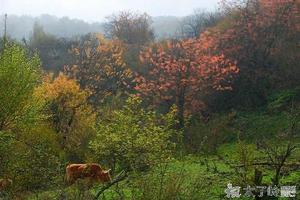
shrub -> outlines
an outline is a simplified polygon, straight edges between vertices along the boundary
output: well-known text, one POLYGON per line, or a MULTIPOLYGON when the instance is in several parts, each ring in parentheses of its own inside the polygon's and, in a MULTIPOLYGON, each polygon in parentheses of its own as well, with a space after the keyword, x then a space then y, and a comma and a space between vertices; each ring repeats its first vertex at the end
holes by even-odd
POLYGON ((12 188, 16 191, 34 191, 42 189, 48 188, 55 185, 57 179, 60 175, 59 146, 57 138, 53 130, 52 130, 45 125, 33 128, 27 131, 26 130, 21 133, 16 137, 11 134, 6 134, 11 136, 10 148, 6 150, 8 150, 10 155, 7 160, 4 171, 4 175, 12 179, 14 183, 12 188))
POLYGON ((39 74, 40 66, 40 61, 37 55, 30 56, 24 48, 12 43, 6 43, 5 48, 1 50, 0 55, 0 131, 6 131, 20 128, 22 126, 32 124, 37 121, 40 117, 41 104, 33 99, 33 94, 35 86, 38 84, 40 73, 39 74))
POLYGON ((171 155, 171 151, 175 146, 175 142, 170 140, 180 135, 180 132, 171 128, 176 124, 175 117, 175 108, 171 112, 165 115, 159 115, 152 111, 147 111, 141 108, 141 100, 137 97, 130 97, 127 101, 123 109, 112 112, 111 116, 108 116, 99 123, 96 137, 90 144, 91 149, 94 151, 98 160, 108 162, 114 169, 116 165, 118 165, 123 168, 133 170, 140 170, 145 169, 161 160, 169 158, 171 155))

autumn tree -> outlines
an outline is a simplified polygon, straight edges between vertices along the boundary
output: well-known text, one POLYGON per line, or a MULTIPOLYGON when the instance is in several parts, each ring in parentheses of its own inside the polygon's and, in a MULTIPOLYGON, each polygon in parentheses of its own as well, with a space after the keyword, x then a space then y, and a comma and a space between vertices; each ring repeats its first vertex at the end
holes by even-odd
POLYGON ((123 42, 116 40, 105 40, 102 35, 89 35, 76 45, 72 50, 76 58, 76 64, 66 67, 66 73, 71 77, 75 78, 82 87, 92 92, 91 96, 89 100, 97 107, 109 99, 121 92, 124 97, 130 91, 132 76, 132 72, 124 60, 124 51, 123 42))
POLYGON ((267 102, 267 96, 275 89, 279 87, 287 87, 299 84, 299 53, 296 49, 299 41, 299 2, 291 0, 283 1, 253 0, 245 1, 223 1, 223 10, 227 17, 212 30, 217 48, 223 51, 226 56, 237 61, 240 70, 240 74, 234 86, 236 92, 223 99, 234 99, 232 105, 240 105, 244 108, 250 108, 262 105, 267 102))
POLYGON ((279 55, 279 51, 285 49, 284 42, 290 44, 296 40, 296 36, 299 31, 299 9, 297 6, 297 2, 292 0, 275 1, 263 0, 248 0, 243 4, 233 5, 228 3, 224 6, 231 14, 232 19, 226 19, 227 24, 225 28, 220 27, 220 31, 224 31, 224 38, 227 37, 227 41, 222 43, 223 44, 222 48, 230 47, 227 52, 235 55, 238 61, 254 66, 264 67, 268 67, 273 64, 275 64, 273 60, 274 54, 279 55))
POLYGON ((184 120, 186 115, 198 112, 205 108, 205 103, 201 100, 201 96, 205 95, 209 88, 217 90, 222 90, 231 89, 230 82, 232 75, 238 73, 238 69, 234 62, 228 59, 222 54, 216 54, 211 47, 211 41, 201 37, 198 39, 192 39, 177 41, 170 41, 165 45, 160 45, 156 48, 149 48, 142 52, 140 56, 141 61, 146 65, 150 65, 150 69, 147 74, 141 75, 136 77, 137 86, 134 88, 140 93, 138 94, 147 98, 152 105, 158 106, 164 104, 170 106, 174 104, 177 106, 178 110, 177 114, 179 122, 179 127, 184 127, 184 120))
POLYGON ((80 161, 85 158, 84 148, 85 148, 89 139, 93 133, 93 126, 95 122, 95 115, 91 106, 86 102, 89 95, 89 91, 81 90, 79 85, 76 81, 69 78, 62 74, 59 74, 59 76, 53 80, 50 76, 45 77, 44 83, 36 90, 36 94, 42 98, 48 104, 48 113, 51 117, 49 119, 54 128, 59 135, 62 149, 66 152, 70 159, 80 161))

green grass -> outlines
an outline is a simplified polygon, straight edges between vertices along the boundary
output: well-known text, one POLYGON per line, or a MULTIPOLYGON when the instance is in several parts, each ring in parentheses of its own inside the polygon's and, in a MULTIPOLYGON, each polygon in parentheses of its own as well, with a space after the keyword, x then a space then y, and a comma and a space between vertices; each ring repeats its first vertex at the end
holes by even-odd
POLYGON ((289 127, 290 123, 290 119, 288 114, 284 112, 278 113, 275 115, 271 115, 267 113, 261 112, 256 112, 254 113, 239 113, 237 119, 235 123, 237 128, 238 128, 242 131, 241 136, 246 139, 250 140, 254 140, 262 138, 272 138, 274 135, 286 130, 289 127))
MULTIPOLYGON (((193 191, 193 187, 198 187, 196 194, 199 195, 197 199, 203 199, 212 200, 225 199, 224 189, 226 188, 228 183, 232 183, 234 185, 240 185, 236 182, 236 174, 227 175, 229 172, 233 172, 231 168, 223 162, 219 160, 217 156, 212 155, 204 157, 202 156, 189 155, 180 160, 175 160, 167 164, 164 176, 165 181, 167 182, 171 180, 179 180, 177 175, 182 174, 183 176, 182 191, 181 189, 182 195, 190 195, 187 190, 193 191), (215 167, 217 171, 213 171, 215 167)), ((138 188, 136 184, 139 183, 149 185, 155 184, 161 175, 161 168, 158 167, 146 173, 142 173, 132 174, 128 181, 121 182, 118 186, 121 192, 125 195, 125 199, 132 199, 132 195, 136 195, 139 194, 141 188, 138 188)), ((61 191, 57 190, 47 191, 39 193, 39 199, 36 195, 32 195, 28 200, 47 199, 55 199, 61 191)), ((300 182, 300 171, 296 171, 282 178, 282 184, 293 185, 300 182)), ((235 158, 237 144, 226 144, 218 149, 218 153, 230 155, 233 157, 227 159, 235 158)), ((113 186, 112 188, 106 191, 104 195, 106 200, 118 199, 119 195, 116 191, 116 186, 113 186)), ((73 186, 66 189, 68 195, 75 199, 78 194, 78 186, 73 186)), ((271 171, 266 171, 263 182, 269 185, 271 176, 271 171)), ((95 195, 97 190, 101 185, 90 190, 91 193, 95 195)), ((168 189, 172 189, 172 186, 167 186, 164 192, 169 192, 168 189)), ((177 184, 175 182, 164 183, 167 185, 177 184)), ((154 187, 153 194, 157 192, 154 187)), ((185 200, 189 198, 181 198, 185 200)), ((85 200, 88 200, 87 196, 85 200)), ((244 198, 239 198, 243 200, 244 198)))
MULTIPOLYGON (((258 160, 266 156, 256 148, 255 141, 268 138, 268 142, 278 146, 286 143, 286 141, 278 140, 273 136, 288 130, 290 123, 290 116, 285 112, 270 113, 266 112, 238 113, 233 116, 216 116, 220 119, 216 119, 207 126, 217 127, 216 131, 221 131, 220 135, 231 135, 231 139, 240 130, 240 138, 243 142, 239 144, 235 139, 218 145, 216 150, 209 153, 199 152, 196 154, 186 154, 172 161, 165 165, 158 166, 147 172, 130 173, 129 178, 115 186, 105 191, 104 195, 106 200, 119 199, 121 193, 127 199, 141 199, 145 200, 156 199, 173 199, 174 195, 179 199, 201 199, 212 200, 225 199, 225 189, 228 183, 235 185, 241 185, 241 179, 235 171, 216 155, 222 156, 228 162, 238 165, 239 163, 241 148, 248 152, 250 160, 254 158, 258 160), (160 190, 160 182, 163 186, 160 190)), ((281 180, 281 185, 296 185, 300 188, 300 171, 295 170, 284 175, 281 180)), ((61 190, 39 192, 40 199, 54 199, 61 190)), ((274 170, 262 168, 264 175, 263 180, 263 184, 270 185, 274 170)), ((73 186, 66 189, 68 195, 73 197, 78 196, 78 186, 73 186)), ((210 129, 201 124, 194 128, 195 130, 199 129, 199 133, 208 132, 210 129)), ((101 185, 90 189, 91 196, 95 195, 101 185)), ((290 158, 294 161, 299 159, 300 153, 299 151, 290 158)), ((247 175, 249 178, 253 177, 254 167, 252 167, 247 175)), ((27 199, 34 200, 38 200, 33 196, 27 199)), ((84 200, 89 200, 87 196, 84 200)), ((246 198, 239 198, 242 200, 246 198)))

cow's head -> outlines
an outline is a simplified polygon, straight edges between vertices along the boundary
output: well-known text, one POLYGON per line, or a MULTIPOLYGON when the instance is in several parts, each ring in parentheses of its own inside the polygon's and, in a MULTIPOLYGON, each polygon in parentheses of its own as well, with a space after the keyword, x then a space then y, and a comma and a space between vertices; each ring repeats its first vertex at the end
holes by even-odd
POLYGON ((99 174, 98 175, 98 179, 102 182, 111 182, 112 178, 111 180, 110 171, 111 169, 107 170, 101 170, 99 174))

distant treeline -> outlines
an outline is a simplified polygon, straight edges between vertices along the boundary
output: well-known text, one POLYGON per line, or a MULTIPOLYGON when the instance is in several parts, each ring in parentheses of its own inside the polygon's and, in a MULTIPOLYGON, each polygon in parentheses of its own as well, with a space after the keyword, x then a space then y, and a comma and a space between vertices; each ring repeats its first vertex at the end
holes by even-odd
MULTIPOLYGON (((66 17, 59 18, 55 16, 45 14, 38 17, 34 17, 29 15, 16 16, 18 15, 8 15, 7 24, 7 32, 10 37, 15 39, 20 40, 24 38, 28 39, 32 32, 34 23, 37 23, 43 26, 45 31, 46 32, 54 35, 60 37, 68 38, 93 32, 97 32, 104 33, 104 22, 90 23, 77 19, 73 19, 66 17)), ((152 19, 153 21, 152 26, 155 32, 156 38, 164 38, 175 35, 176 31, 178 31, 180 26, 181 18, 172 16, 163 16, 159 17, 153 17, 152 19)), ((0 15, 0 23, 0 27, 4 27, 4 15, 0 15)), ((2 33, 5 30, 1 30, 2 33)))

